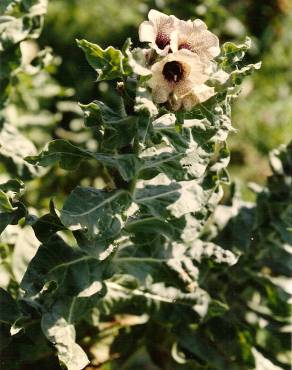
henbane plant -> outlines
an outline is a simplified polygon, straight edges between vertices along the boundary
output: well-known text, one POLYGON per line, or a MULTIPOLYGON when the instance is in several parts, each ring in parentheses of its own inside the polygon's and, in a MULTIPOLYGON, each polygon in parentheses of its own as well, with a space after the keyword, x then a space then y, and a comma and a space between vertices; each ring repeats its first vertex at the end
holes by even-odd
MULTIPOLYGON (((38 156, 27 157, 26 161, 32 165, 46 167, 58 163, 64 170, 73 170, 87 161, 98 161, 101 170, 95 177, 103 179, 103 186, 90 187, 80 186, 74 189, 64 202, 62 209, 57 210, 52 200, 50 204, 50 212, 42 216, 26 214, 26 224, 30 225, 41 244, 27 268, 15 298, 2 289, 0 298, 5 304, 2 319, 7 346, 4 350, 6 357, 13 353, 9 343, 16 344, 16 353, 23 354, 21 343, 33 327, 41 345, 34 344, 41 356, 56 352, 60 363, 70 370, 82 370, 95 355, 95 365, 101 365, 112 360, 112 369, 127 369, 131 365, 130 360, 140 351, 154 364, 162 369, 217 369, 222 370, 251 369, 255 367, 254 349, 244 327, 236 329, 231 348, 223 351, 214 341, 214 331, 219 330, 212 320, 225 314, 230 309, 223 295, 214 291, 211 277, 233 269, 241 257, 215 239, 207 238, 211 216, 223 196, 222 185, 230 182, 227 170, 229 154, 226 142, 228 135, 232 131, 230 102, 239 94, 239 86, 244 76, 259 68, 260 64, 245 65, 244 56, 250 45, 249 39, 239 46, 229 42, 220 47, 218 39, 201 20, 185 21, 150 10, 149 19, 141 24, 139 34, 143 47, 134 48, 128 39, 121 51, 111 46, 105 49, 86 40, 77 40, 78 45, 84 52, 88 62, 97 71, 97 81, 115 81, 118 106, 110 107, 100 100, 80 105, 84 113, 86 129, 92 130, 96 141, 96 151, 76 146, 65 140, 52 140, 38 156), (109 348, 104 356, 99 353, 100 347, 109 348)), ((12 209, 6 187, 1 187, 1 206, 8 214, 12 209)))

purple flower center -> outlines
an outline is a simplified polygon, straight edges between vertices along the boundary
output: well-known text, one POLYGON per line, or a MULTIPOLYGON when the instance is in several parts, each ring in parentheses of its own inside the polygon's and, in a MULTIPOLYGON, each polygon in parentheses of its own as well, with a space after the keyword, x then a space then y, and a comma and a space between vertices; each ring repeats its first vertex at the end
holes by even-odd
POLYGON ((179 50, 184 49, 186 49, 192 51, 192 47, 191 44, 186 42, 187 43, 184 43, 180 44, 178 48, 179 50))
POLYGON ((169 46, 170 40, 170 39, 168 35, 164 33, 160 32, 157 35, 155 42, 159 49, 163 50, 168 44, 169 46))
POLYGON ((183 66, 180 62, 176 61, 170 61, 172 62, 167 62, 164 66, 162 71, 163 75, 167 81, 172 82, 178 82, 183 78, 184 70, 183 66))

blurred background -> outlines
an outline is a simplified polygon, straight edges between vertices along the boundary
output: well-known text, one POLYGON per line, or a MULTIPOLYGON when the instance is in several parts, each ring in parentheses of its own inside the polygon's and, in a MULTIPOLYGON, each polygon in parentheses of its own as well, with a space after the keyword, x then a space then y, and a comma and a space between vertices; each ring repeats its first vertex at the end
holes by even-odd
MULTIPOLYGON (((50 0, 43 31, 37 45, 32 43, 26 46, 32 53, 37 48, 51 47, 53 51, 53 58, 47 48, 48 55, 42 58, 45 64, 45 70, 32 78, 24 74, 19 89, 15 91, 15 105, 10 104, 8 113, 15 123, 17 116, 20 128, 31 138, 39 151, 50 138, 64 138, 83 146, 94 148, 95 141, 91 134, 84 130, 82 115, 76 102, 87 103, 94 99, 102 98, 110 104, 116 104, 112 86, 105 82, 97 84, 95 72, 88 66, 83 53, 74 40, 84 38, 105 47, 109 45, 120 47, 128 36, 138 45, 138 26, 147 16, 149 9, 154 8, 169 14, 173 14, 183 19, 202 18, 214 33, 218 35, 222 43, 226 41, 242 42, 248 34, 252 40, 252 47, 248 55, 251 63, 262 60, 262 68, 244 81, 241 94, 233 105, 233 125, 238 131, 229 138, 229 145, 232 153, 230 170, 232 180, 240 181, 244 199, 252 200, 254 195, 248 189, 247 184, 251 181, 261 184, 269 173, 268 160, 268 151, 280 144, 289 142, 292 133, 292 0, 267 0, 263 1, 245 0, 81 0, 50 0)), ((31 204, 46 206, 53 190, 62 199, 76 184, 89 185, 96 178, 94 165, 84 164, 77 172, 64 176, 62 170, 55 168, 54 176, 49 176, 42 184, 42 195, 37 192, 30 192, 31 204)), ((36 182, 35 189, 40 185, 36 182)))

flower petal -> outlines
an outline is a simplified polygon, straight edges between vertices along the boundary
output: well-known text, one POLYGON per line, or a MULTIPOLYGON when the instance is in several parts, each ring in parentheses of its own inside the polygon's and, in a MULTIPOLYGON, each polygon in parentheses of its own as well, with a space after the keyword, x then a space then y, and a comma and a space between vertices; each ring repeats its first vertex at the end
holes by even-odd
POLYGON ((162 61, 155 63, 152 67, 152 76, 148 82, 147 81, 148 86, 152 89, 152 96, 154 101, 159 104, 164 103, 168 100, 169 94, 171 93, 172 89, 171 84, 170 84, 165 80, 163 75, 162 72, 163 67, 165 63, 162 61))
POLYGON ((155 31, 152 22, 148 21, 143 21, 139 27, 139 40, 142 42, 155 42, 155 37, 156 39, 155 31))
POLYGON ((152 90, 152 96, 154 101, 159 104, 165 103, 168 99, 169 95, 171 92, 172 91, 171 86, 162 79, 154 86, 154 87, 152 90))
POLYGON ((156 10, 151 9, 148 14, 149 21, 142 22, 139 28, 139 38, 141 42, 150 42, 150 46, 160 55, 164 56, 168 54, 170 47, 170 38, 171 34, 174 30, 179 21, 174 15, 169 16, 164 14, 156 10))
POLYGON ((213 71, 211 62, 202 62, 200 58, 195 54, 187 50, 181 50, 177 52, 169 54, 151 67, 152 76, 150 80, 147 82, 152 91, 153 100, 158 104, 166 102, 168 99, 173 110, 178 110, 182 105, 185 97, 187 97, 185 105, 187 108, 207 99, 214 94, 214 88, 210 88, 204 84, 209 78, 209 74, 213 71), (165 74, 165 68, 168 63, 175 62, 173 61, 180 63, 182 74, 178 80, 169 79, 165 74))
POLYGON ((171 34, 171 40, 170 42, 172 51, 178 51, 176 50, 186 49, 190 50, 198 55, 201 59, 206 60, 210 60, 219 55, 220 51, 219 44, 219 40, 217 36, 211 32, 207 30, 207 27, 205 23, 199 19, 194 20, 196 21, 184 21, 180 20, 177 26, 177 31, 171 34))
POLYGON ((207 25, 200 19, 195 19, 193 22, 194 27, 198 30, 203 31, 203 30, 207 30, 207 25))
POLYGON ((168 20, 169 16, 165 14, 154 9, 151 9, 148 14, 148 19, 154 24, 159 25, 161 21, 162 22, 166 22, 168 20))

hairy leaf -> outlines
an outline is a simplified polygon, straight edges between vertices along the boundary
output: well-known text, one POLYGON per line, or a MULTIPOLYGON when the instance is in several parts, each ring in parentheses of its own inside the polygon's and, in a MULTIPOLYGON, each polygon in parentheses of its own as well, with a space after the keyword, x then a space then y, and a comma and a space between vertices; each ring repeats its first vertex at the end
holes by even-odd
POLYGON ((138 188, 135 194, 135 201, 139 204, 141 204, 146 207, 153 216, 162 217, 167 217, 171 216, 178 218, 187 213, 194 212, 201 208, 204 197, 203 191, 196 181, 191 181, 171 182, 166 178, 167 185, 158 185, 158 180, 163 177, 158 177, 153 180, 155 181, 143 182, 144 187, 138 188))
POLYGON ((82 370, 87 365, 89 361, 86 354, 79 345, 75 342, 76 334, 73 322, 73 318, 75 306, 78 300, 74 298, 70 300, 60 301, 56 302, 51 309, 42 316, 42 329, 47 337, 54 345, 57 350, 59 361, 66 366, 68 370, 82 370))
POLYGON ((89 42, 85 40, 77 40, 78 45, 84 52, 87 60, 91 67, 95 69, 98 75, 98 81, 106 80, 110 80, 122 77, 124 73, 123 64, 123 60, 124 56, 122 55, 121 51, 111 46, 103 50, 101 47, 96 44, 89 42))
POLYGON ((111 168, 117 169, 124 180, 128 181, 135 176, 140 167, 140 162, 138 158, 132 154, 116 155, 108 155, 97 153, 93 153, 84 149, 80 149, 67 141, 59 139, 50 142, 47 147, 37 156, 26 157, 25 160, 32 164, 46 167, 58 162, 61 168, 68 170, 72 170, 77 168, 82 160, 96 159, 98 161, 102 164, 111 168))
POLYGON ((71 144, 67 141, 58 139, 50 142, 44 150, 37 156, 29 156, 24 159, 28 162, 32 164, 46 167, 58 162, 61 168, 68 170, 72 170, 77 168, 82 160, 86 158, 90 158, 90 156, 86 151, 79 148, 71 144))
POLYGON ((102 276, 104 267, 98 260, 85 254, 80 249, 70 247, 61 239, 55 238, 40 246, 36 254, 29 265, 21 283, 21 286, 29 296, 33 296, 42 290, 45 284, 52 282, 57 284, 57 288, 60 294, 64 293, 70 296, 84 295, 85 296, 94 294, 102 289, 102 276))
POLYGON ((122 226, 123 222, 120 215, 130 204, 130 196, 128 192, 122 190, 109 192, 88 187, 77 187, 70 195, 67 199, 61 212, 61 220, 66 227, 75 228, 81 228, 86 230, 90 236, 98 236, 103 239, 111 239, 118 235, 122 226))

